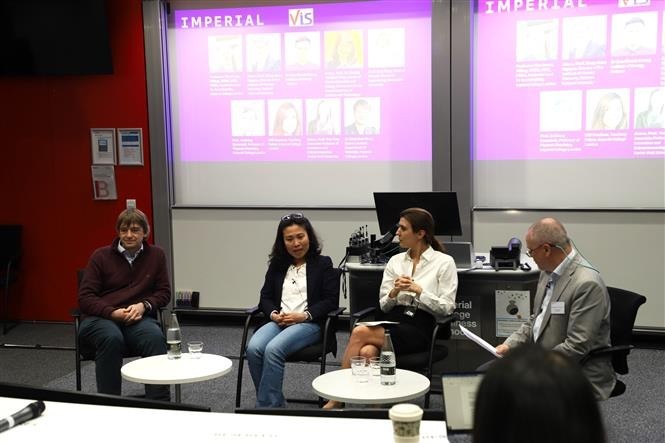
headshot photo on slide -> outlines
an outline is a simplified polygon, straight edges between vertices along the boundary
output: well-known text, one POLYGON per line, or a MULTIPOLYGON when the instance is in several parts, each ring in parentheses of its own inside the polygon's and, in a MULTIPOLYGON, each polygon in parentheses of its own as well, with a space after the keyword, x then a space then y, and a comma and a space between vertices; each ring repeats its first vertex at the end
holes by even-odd
POLYGON ((629 116, 629 109, 628 107, 630 94, 628 89, 615 89, 611 90, 588 90, 586 98, 587 106, 587 130, 620 130, 628 128, 629 116))
POLYGON ((239 35, 226 35, 222 36, 208 36, 208 51, 209 73, 218 73, 241 72, 243 69, 242 44, 242 37, 239 35))
POLYGON ((284 34, 285 42, 285 50, 286 66, 287 70, 312 70, 319 69, 321 65, 320 56, 320 32, 294 32, 284 34))
POLYGON ((363 41, 363 34, 361 30, 342 30, 340 31, 329 31, 324 33, 326 68, 331 69, 358 68, 362 68, 364 64, 363 41))
POLYGON ((657 17, 657 12, 651 12, 624 14, 616 14, 612 16, 612 55, 621 57, 626 56, 634 56, 651 55, 656 53, 657 34, 658 30, 657 17))
POLYGON ((595 16, 567 17, 563 19, 562 27, 563 31, 562 56, 563 60, 571 60, 601 58, 605 57, 607 44, 606 43, 607 15, 598 15, 595 16))
POLYGON ((322 98, 318 99, 306 99, 306 113, 308 120, 307 131, 307 135, 315 136, 336 135, 340 135, 340 111, 341 113, 340 99, 336 98, 322 98))
POLYGON ((275 72, 281 70, 281 37, 279 33, 267 33, 263 34, 250 34, 246 36, 246 50, 247 72, 275 72))
POLYGON ((368 29, 367 59, 369 68, 377 68, 404 67, 405 63, 405 32, 404 28, 384 28, 380 29, 368 29))
POLYGON ((635 129, 665 129, 665 87, 654 87, 652 88, 635 88, 635 102, 634 106, 635 112, 635 129))
POLYGON ((541 20, 517 21, 516 56, 517 62, 525 62, 547 60, 555 60, 557 57, 558 43, 558 19, 545 19, 541 20))
POLYGON ((263 100, 233 100, 231 103, 231 122, 232 136, 236 137, 251 136, 265 136, 265 105, 263 100))
POLYGON ((270 135, 277 136, 298 136, 302 135, 302 101, 299 99, 291 100, 269 100, 269 112, 273 123, 270 135))
POLYGON ((371 98, 368 97, 364 98, 344 98, 345 130, 345 135, 357 136, 368 135, 375 135, 379 133, 380 110, 380 99, 376 97, 371 98))

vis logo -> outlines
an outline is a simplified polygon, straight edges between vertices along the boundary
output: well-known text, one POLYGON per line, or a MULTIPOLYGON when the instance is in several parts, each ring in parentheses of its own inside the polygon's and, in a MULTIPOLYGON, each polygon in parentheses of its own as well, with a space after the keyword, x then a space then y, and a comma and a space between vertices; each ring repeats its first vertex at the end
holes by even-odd
POLYGON ((289 15, 289 27, 305 27, 314 25, 314 12, 313 8, 300 8, 298 9, 289 9, 288 13, 289 15))

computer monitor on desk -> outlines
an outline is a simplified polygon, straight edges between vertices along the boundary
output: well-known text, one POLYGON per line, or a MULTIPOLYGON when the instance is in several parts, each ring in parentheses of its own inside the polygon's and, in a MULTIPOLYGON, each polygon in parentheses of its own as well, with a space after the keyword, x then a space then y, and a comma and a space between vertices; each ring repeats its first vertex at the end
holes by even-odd
POLYGON ((435 222, 435 236, 458 236, 462 234, 457 197, 455 192, 374 192, 374 198, 379 226, 382 234, 388 232, 399 220, 399 215, 403 210, 413 207, 423 208, 431 213, 435 222))
POLYGON ((444 240, 443 244, 446 253, 454 259, 457 269, 472 269, 475 259, 472 243, 470 242, 445 242, 444 240))

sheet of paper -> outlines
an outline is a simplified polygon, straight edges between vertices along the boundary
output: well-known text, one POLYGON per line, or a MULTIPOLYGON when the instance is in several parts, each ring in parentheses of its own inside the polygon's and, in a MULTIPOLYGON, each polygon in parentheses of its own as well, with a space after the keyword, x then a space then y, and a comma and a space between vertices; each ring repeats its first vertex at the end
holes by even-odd
POLYGON ((495 347, 463 326, 460 323, 459 327, 463 334, 467 337, 492 354, 497 357, 501 357, 501 355, 497 353, 495 347))
POLYGON ((384 324, 399 324, 399 322, 391 321, 360 321, 362 322, 357 322, 356 325, 372 326, 376 326, 384 324))

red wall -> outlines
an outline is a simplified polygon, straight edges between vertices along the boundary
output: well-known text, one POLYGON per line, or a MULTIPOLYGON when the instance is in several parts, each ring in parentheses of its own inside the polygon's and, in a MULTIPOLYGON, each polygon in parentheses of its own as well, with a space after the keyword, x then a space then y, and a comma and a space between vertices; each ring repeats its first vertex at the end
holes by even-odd
POLYGON ((10 319, 70 321, 69 310, 77 305, 76 284, 76 269, 84 267, 91 252, 97 247, 110 243, 115 235, 114 226, 117 215, 125 206, 125 199, 135 198, 139 207, 152 219, 147 104, 141 2, 136 0, 115 0, 107 2, 108 21, 113 57, 114 75, 48 77, 0 78, 0 224, 23 224, 23 253, 19 281, 10 288, 10 319), (118 199, 114 201, 96 201, 92 198, 90 128, 143 127, 144 147, 144 166, 115 166, 118 199))

